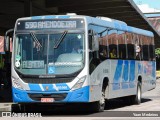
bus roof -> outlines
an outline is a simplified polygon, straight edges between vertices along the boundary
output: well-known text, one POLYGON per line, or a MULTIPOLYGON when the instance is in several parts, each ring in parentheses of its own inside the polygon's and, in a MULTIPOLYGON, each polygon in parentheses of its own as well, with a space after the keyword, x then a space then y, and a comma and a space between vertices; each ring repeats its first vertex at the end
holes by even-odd
POLYGON ((46 15, 44 16, 36 16, 21 18, 20 18, 16 21, 23 20, 29 20, 33 19, 31 20, 47 19, 62 19, 77 18, 81 18, 86 19, 87 23, 90 24, 101 25, 99 26, 109 27, 109 28, 121 30, 134 33, 140 34, 152 37, 155 35, 150 31, 145 30, 129 26, 125 23, 125 22, 109 18, 105 17, 93 17, 81 15, 46 15))
POLYGON ((91 17, 89 17, 88 20, 89 23, 98 25, 108 27, 115 29, 121 30, 134 33, 139 34, 140 34, 152 37, 155 35, 150 31, 145 30, 129 26, 125 23, 125 22, 113 19, 101 17, 95 17, 97 18, 91 17))

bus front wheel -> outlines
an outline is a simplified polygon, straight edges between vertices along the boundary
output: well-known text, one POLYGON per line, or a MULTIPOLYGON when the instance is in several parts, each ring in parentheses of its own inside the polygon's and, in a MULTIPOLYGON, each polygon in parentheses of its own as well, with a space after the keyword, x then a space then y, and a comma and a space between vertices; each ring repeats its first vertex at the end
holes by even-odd
POLYGON ((142 93, 141 88, 141 84, 142 83, 138 82, 137 87, 137 91, 136 95, 135 95, 132 97, 133 103, 139 105, 141 102, 142 93))
POLYGON ((19 113, 20 112, 25 112, 25 105, 23 104, 12 104, 11 107, 11 112, 19 113))
POLYGON ((142 93, 141 90, 141 84, 142 83, 138 82, 137 89, 137 93, 135 101, 135 104, 140 104, 141 102, 142 93))

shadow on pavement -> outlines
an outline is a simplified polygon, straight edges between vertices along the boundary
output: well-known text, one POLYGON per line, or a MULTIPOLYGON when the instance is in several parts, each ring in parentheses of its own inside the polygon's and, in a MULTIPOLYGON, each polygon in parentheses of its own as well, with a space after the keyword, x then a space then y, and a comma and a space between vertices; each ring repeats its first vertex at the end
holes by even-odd
MULTIPOLYGON (((134 104, 131 104, 122 99, 113 99, 106 102, 105 112, 95 113, 88 111, 87 106, 87 104, 81 104, 77 103, 79 104, 74 103, 66 104, 58 104, 54 105, 42 104, 41 105, 35 104, 30 104, 26 105, 27 110, 23 112, 40 113, 43 115, 41 116, 49 116, 47 117, 52 116, 62 116, 60 117, 67 116, 74 116, 72 117, 81 116, 90 116, 88 117, 96 116, 94 117, 99 116, 103 114, 108 111, 109 112, 113 112, 109 110, 112 110, 125 107, 127 106, 131 106, 134 104)), ((152 100, 148 99, 142 99, 142 103, 144 103, 152 100)), ((114 115, 114 110, 113 113, 114 115)), ((13 110, 12 112, 14 112, 13 110)))
MULTIPOLYGON (((122 108, 127 106, 131 106, 135 104, 132 104, 129 100, 123 99, 118 98, 120 99, 115 99, 109 100, 107 103, 106 101, 106 105, 105 110, 110 110, 120 108, 122 108)), ((144 103, 150 101, 152 100, 147 98, 144 99, 143 97, 141 103, 144 103)))
MULTIPOLYGON (((26 105, 27 107, 27 111, 21 111, 24 112, 31 112, 40 113, 44 116, 81 116, 79 115, 87 116, 91 116, 95 113, 89 111, 87 107, 89 106, 87 104, 75 103, 71 103, 69 104, 58 104, 54 105, 40 104, 42 105, 34 104, 30 104, 26 105)), ((128 106, 132 106, 133 104, 129 103, 131 102, 127 100, 129 99, 114 99, 106 101, 106 104, 105 111, 108 111, 116 109, 121 108, 128 106)), ((0 90, 0 103, 3 103, 12 102, 12 92, 11 87, 5 88, 6 87, 1 87, 0 90)), ((146 98, 142 98, 142 103, 143 103, 151 101, 151 99, 146 98)), ((96 116, 98 114, 103 114, 101 113, 96 113, 96 116)))

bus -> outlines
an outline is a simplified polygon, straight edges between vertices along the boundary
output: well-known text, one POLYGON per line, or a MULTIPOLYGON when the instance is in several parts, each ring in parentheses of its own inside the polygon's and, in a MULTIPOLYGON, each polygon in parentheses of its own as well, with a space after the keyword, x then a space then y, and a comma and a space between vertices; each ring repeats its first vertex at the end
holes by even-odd
MULTIPOLYGON (((155 88, 156 84, 156 66, 154 50, 155 47, 154 42, 154 36, 152 32, 129 26, 125 22, 105 17, 94 17, 78 15, 72 15, 69 14, 65 15, 55 15, 37 16, 21 18, 16 21, 14 30, 13 31, 13 45, 11 73, 13 101, 18 104, 19 108, 22 110, 27 107, 28 104, 46 104, 81 103, 89 106, 91 110, 97 112, 104 111, 105 107, 105 101, 111 99, 116 98, 127 97, 135 104, 140 104, 141 102, 142 93, 155 88)), ((8 37, 6 33, 6 41, 8 37)))

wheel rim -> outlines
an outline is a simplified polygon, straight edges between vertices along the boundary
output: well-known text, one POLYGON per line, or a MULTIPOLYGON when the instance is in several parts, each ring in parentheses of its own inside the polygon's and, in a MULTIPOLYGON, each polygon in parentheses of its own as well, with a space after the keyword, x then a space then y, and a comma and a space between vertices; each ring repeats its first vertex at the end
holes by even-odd
POLYGON ((141 101, 141 92, 140 85, 138 85, 137 98, 138 103, 142 102, 141 101))

